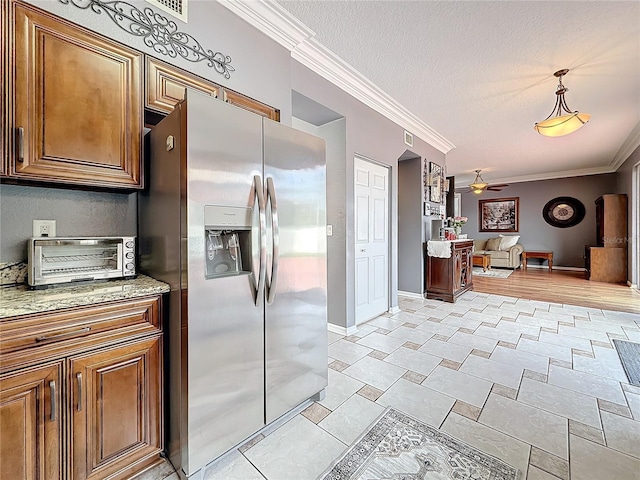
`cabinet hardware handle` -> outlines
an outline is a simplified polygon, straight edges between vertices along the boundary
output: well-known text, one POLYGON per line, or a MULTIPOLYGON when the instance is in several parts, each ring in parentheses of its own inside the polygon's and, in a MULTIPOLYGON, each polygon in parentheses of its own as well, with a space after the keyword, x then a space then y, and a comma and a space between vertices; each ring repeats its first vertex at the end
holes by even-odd
POLYGON ((56 388, 55 381, 50 381, 49 384, 51 400, 51 408, 50 421, 54 422, 56 418, 56 388))
POLYGON ((16 130, 17 152, 17 161, 21 163, 25 162, 24 161, 24 128, 19 126, 16 130))
POLYGON ((82 375, 79 371, 76 375, 78 387, 78 400, 77 411, 82 411, 82 375))
POLYGON ((72 336, 82 333, 89 332, 91 329, 91 327, 84 327, 84 328, 68 332, 53 335, 36 337, 35 342, 41 342, 60 339, 65 337, 72 336))

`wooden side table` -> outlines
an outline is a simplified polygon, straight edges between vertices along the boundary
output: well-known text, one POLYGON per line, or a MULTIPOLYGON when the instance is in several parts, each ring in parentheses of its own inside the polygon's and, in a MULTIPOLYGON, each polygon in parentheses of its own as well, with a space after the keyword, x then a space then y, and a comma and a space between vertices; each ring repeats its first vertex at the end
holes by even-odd
POLYGON ((548 261, 549 272, 552 272, 553 260, 553 251, 525 251, 522 253, 523 265, 523 269, 526 270, 527 268, 527 258, 536 258, 546 260, 548 261))
POLYGON ((474 254, 473 257, 473 266, 483 267, 482 268, 485 273, 487 269, 491 269, 491 256, 488 254, 474 254))

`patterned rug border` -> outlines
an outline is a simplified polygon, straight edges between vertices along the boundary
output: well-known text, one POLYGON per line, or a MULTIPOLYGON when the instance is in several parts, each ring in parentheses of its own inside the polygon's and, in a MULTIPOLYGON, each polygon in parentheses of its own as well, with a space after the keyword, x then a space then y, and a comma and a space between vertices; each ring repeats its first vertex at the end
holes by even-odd
POLYGON ((492 470, 496 469, 500 471, 498 476, 492 475, 491 480, 522 480, 522 472, 518 469, 494 456, 468 444, 417 419, 392 407, 387 407, 384 412, 369 425, 364 433, 359 436, 318 478, 318 480, 351 480, 367 459, 374 449, 387 434, 392 424, 382 424, 387 416, 396 423, 403 422, 420 432, 448 447, 464 453, 468 457, 473 457, 474 460, 492 470), (347 467, 348 472, 332 474, 333 470, 340 465, 347 467), (356 448, 364 439, 371 448, 364 446, 356 451, 356 448), (346 460, 352 452, 358 457, 354 460, 346 460), (381 428, 376 428, 379 424, 381 428))
POLYGON ((626 375, 630 384, 636 386, 640 386, 640 358, 627 358, 627 355, 631 355, 628 349, 632 348, 640 350, 640 343, 625 340, 613 339, 614 346, 626 375))

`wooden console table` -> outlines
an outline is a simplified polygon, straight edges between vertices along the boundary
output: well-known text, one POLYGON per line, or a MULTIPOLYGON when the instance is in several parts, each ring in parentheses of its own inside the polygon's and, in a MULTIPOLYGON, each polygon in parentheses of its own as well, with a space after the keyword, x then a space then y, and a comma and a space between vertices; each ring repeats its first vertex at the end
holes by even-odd
POLYGON ((523 265, 523 269, 526 270, 527 268, 527 259, 532 258, 536 258, 546 260, 548 261, 549 272, 552 272, 553 260, 553 251, 525 251, 522 253, 523 265))
POLYGON ((432 299, 436 299, 454 303, 458 297, 468 290, 473 290, 472 269, 472 256, 473 240, 456 240, 448 242, 451 253, 451 256, 447 258, 433 257, 427 254, 425 257, 425 282, 426 298, 432 299))
POLYGON ((491 269, 491 256, 488 254, 474 254, 473 257, 473 266, 483 267, 482 268, 485 273, 487 269, 491 269))

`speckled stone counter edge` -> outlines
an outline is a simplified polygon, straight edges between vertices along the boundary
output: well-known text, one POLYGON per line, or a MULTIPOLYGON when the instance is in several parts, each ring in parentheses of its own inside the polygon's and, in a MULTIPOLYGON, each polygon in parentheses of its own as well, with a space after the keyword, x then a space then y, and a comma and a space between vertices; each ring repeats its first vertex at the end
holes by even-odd
POLYGON ((117 280, 70 286, 62 286, 41 290, 31 290, 24 285, 0 288, 0 319, 17 316, 34 314, 81 306, 88 306, 116 301, 165 293, 170 291, 169 285, 144 275, 140 275, 134 280, 117 280))
POLYGON ((14 262, 10 263, 0 263, 0 286, 18 285, 26 282, 27 270, 27 264, 24 262, 14 262))

